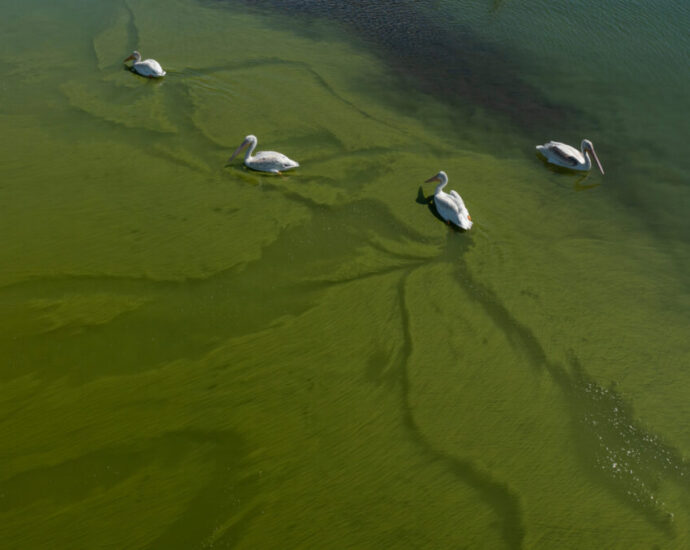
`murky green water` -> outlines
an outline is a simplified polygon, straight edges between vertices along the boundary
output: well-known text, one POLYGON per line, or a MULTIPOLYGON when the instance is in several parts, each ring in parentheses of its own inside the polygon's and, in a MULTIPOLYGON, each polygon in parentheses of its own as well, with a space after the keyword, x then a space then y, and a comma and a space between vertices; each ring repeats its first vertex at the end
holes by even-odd
POLYGON ((672 2, 595 4, 559 8, 546 2, 417 2, 381 3, 149 1, 28 3, 5 0, 0 28, 0 382, 0 548, 686 548, 690 543, 690 347, 687 116, 689 9, 672 2), (583 177, 549 169, 534 154, 534 145, 554 138, 576 144, 591 138, 608 173, 583 177), (434 186, 421 183, 442 168, 465 199, 476 225, 467 234, 449 230, 425 203, 434 186), (259 136, 259 149, 279 150, 302 164, 283 178, 260 175, 224 161, 248 132, 259 136), (120 62, 135 48, 160 61, 169 75, 158 83, 133 76, 120 62))

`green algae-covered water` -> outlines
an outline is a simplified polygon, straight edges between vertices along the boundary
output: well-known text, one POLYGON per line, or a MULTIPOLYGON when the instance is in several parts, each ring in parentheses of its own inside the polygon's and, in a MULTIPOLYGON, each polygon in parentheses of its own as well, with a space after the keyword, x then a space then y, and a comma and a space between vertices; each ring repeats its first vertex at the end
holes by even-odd
POLYGON ((0 27, 0 543, 2 549, 381 548, 687 548, 690 544, 690 241, 688 161, 688 8, 677 2, 584 2, 559 6, 549 2, 369 2, 158 0, 5 2, 0 27), (535 154, 533 145, 554 139, 577 145, 584 136, 593 141, 607 174, 581 175, 550 169, 535 154), (434 186, 422 182, 443 168, 465 200, 476 224, 469 233, 454 231, 438 220, 428 202, 434 186), (259 148, 281 151, 302 164, 283 178, 251 172, 226 159, 249 132, 259 136, 259 148), (162 81, 147 81, 124 69, 122 61, 135 47, 169 71, 162 81))

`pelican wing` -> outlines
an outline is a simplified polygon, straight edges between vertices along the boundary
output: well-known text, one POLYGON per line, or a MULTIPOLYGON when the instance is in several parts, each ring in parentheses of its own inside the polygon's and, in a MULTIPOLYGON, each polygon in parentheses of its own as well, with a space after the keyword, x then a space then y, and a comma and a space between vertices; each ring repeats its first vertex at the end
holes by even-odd
POLYGON ((441 192, 434 194, 434 204, 439 215, 445 220, 463 229, 468 230, 473 226, 468 211, 459 195, 455 191, 451 191, 451 194, 441 192))
POLYGON ((251 159, 247 164, 250 168, 261 171, 272 172, 285 170, 299 166, 299 164, 280 153, 272 151, 262 151, 251 157, 251 159))
POLYGON ((158 77, 165 76, 166 72, 162 68, 158 62, 152 59, 148 59, 143 61, 134 63, 133 67, 136 72, 143 76, 158 77))
POLYGON ((458 208, 457 204, 451 196, 445 193, 439 193, 434 196, 434 204, 439 215, 445 220, 458 224, 458 208))
POLYGON ((576 166, 585 160, 581 158, 582 154, 571 146, 557 142, 548 142, 547 148, 565 162, 573 166, 576 166))
POLYGON ((459 212, 466 211, 467 209, 464 203, 464 202, 460 196, 455 190, 450 190, 449 194, 452 198, 456 204, 458 211, 459 212))

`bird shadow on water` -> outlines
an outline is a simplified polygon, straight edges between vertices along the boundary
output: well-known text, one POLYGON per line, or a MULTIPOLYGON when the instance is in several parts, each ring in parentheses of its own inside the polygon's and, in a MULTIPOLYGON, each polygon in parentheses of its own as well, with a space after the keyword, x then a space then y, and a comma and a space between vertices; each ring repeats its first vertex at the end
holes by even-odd
POLYGON ((601 182, 594 181, 588 182, 591 176, 591 172, 587 171, 586 172, 576 171, 552 163, 538 153, 534 154, 546 168, 553 173, 559 174, 564 176, 568 176, 572 178, 576 178, 573 184, 573 189, 578 192, 584 191, 595 188, 601 185, 601 182))
POLYGON ((578 178, 573 185, 573 189, 577 192, 585 191, 591 189, 596 188, 602 184, 599 182, 595 182, 587 183, 587 182, 591 174, 587 173, 578 178))
POLYGON ((122 65, 122 71, 128 72, 132 74, 139 79, 144 82, 146 82, 150 85, 155 86, 161 86, 165 82, 165 78, 152 78, 140 75, 131 67, 127 65, 122 65))
POLYGON ((280 173, 276 174, 269 172, 258 171, 249 169, 242 164, 226 163, 223 166, 223 170, 228 173, 252 184, 253 185, 259 185, 264 181, 271 181, 275 179, 279 181, 286 181, 296 176, 298 174, 280 173))

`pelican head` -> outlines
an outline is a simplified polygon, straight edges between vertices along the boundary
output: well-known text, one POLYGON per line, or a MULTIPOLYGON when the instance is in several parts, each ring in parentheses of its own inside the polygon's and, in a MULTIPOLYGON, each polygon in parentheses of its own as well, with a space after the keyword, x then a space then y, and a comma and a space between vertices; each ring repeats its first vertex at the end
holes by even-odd
POLYGON ((124 60, 124 62, 126 62, 130 60, 134 60, 135 63, 140 61, 141 59, 141 54, 137 51, 135 50, 129 57, 124 60))
POLYGON ((439 171, 437 174, 430 178, 424 181, 427 183, 430 182, 435 181, 443 183, 447 183, 448 179, 447 174, 443 171, 439 171))
POLYGON ((236 149, 226 163, 230 163, 247 145, 251 144, 255 147, 258 141, 256 136, 251 134, 246 136, 240 146, 236 149))
POLYGON ((581 149, 583 153, 586 151, 590 152, 595 160, 600 171, 602 175, 605 173, 603 168, 594 149, 592 142, 588 139, 583 139, 581 145, 581 149))
POLYGON ((439 192, 448 182, 448 177, 445 171, 439 171, 438 173, 425 181, 425 183, 434 181, 439 182, 436 188, 435 193, 439 192))

